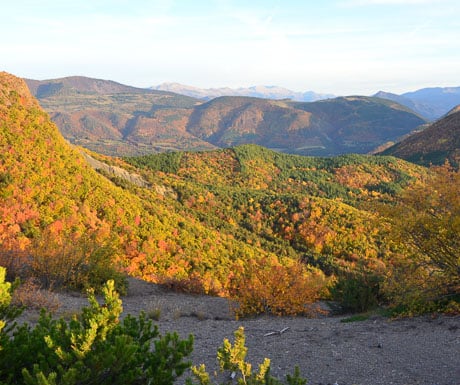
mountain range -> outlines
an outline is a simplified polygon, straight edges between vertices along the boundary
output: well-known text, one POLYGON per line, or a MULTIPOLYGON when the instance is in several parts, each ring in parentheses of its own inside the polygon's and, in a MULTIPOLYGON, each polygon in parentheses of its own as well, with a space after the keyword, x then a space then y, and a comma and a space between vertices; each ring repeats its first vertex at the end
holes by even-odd
POLYGON ((269 99, 290 99, 296 101, 314 101, 336 97, 332 94, 323 94, 312 91, 300 92, 294 91, 278 86, 267 86, 261 85, 249 87, 233 88, 226 87, 218 88, 211 88, 205 89, 177 83, 170 82, 151 87, 151 89, 157 90, 168 91, 193 97, 208 100, 222 96, 240 96, 255 97, 269 99))
POLYGON ((345 153, 366 153, 385 143, 398 140, 427 121, 403 105, 381 98, 359 96, 335 98, 312 102, 300 102, 236 96, 220 97, 207 101, 170 92, 130 87, 110 81, 80 77, 71 77, 44 81, 27 80, 30 89, 60 129, 65 138, 72 142, 104 154, 113 155, 137 155, 155 152, 185 150, 206 150, 250 143, 289 153, 305 155, 337 155, 345 153))
POLYGON ((433 121, 448 113, 453 108, 460 104, 460 87, 437 87, 433 88, 426 88, 411 92, 404 93, 400 95, 381 91, 374 95, 374 96, 395 101, 409 108, 429 120, 433 121))
POLYGON ((181 149, 210 149, 215 147, 210 144, 202 141, 186 132, 186 124, 194 106, 203 102, 196 99, 173 93, 132 87, 109 81, 76 76, 45 81, 25 80, 32 93, 55 122, 66 139, 73 143, 81 145, 94 151, 111 155, 131 155, 181 149))
MULTIPOLYGON (((238 88, 236 89, 227 87, 206 89, 175 83, 163 83, 150 88, 157 90, 168 91, 201 99, 208 100, 222 96, 242 96, 255 97, 269 99, 291 99, 292 101, 309 102, 327 99, 332 99, 338 96, 332 94, 327 94, 317 93, 313 91, 299 92, 276 86, 265 86, 261 85, 245 88, 238 88)), ((438 119, 460 103, 460 87, 436 87, 432 88, 425 88, 401 94, 380 91, 373 95, 375 97, 392 100, 401 104, 416 112, 428 120, 432 121, 438 119)))
POLYGON ((220 97, 196 107, 189 120, 188 132, 219 147, 226 147, 248 143, 256 144, 283 152, 295 154, 328 156, 349 153, 366 153, 388 140, 394 140, 408 133, 426 121, 401 105, 381 99, 365 97, 350 97, 330 99, 308 103, 236 97, 220 97))

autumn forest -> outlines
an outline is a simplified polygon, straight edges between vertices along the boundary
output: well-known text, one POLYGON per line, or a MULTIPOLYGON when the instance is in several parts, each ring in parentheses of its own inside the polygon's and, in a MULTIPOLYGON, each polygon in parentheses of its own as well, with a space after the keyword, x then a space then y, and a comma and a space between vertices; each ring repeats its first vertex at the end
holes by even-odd
POLYGON ((73 288, 100 287, 109 279, 114 279, 120 293, 125 289, 127 274, 183 292, 223 296, 234 299, 236 317, 265 313, 280 315, 314 315, 317 300, 332 300, 344 311, 360 312, 376 306, 384 306, 403 315, 440 311, 454 314, 460 312, 460 175, 456 164, 447 162, 429 168, 391 156, 347 154, 333 157, 312 157, 284 154, 253 144, 203 151, 177 151, 130 157, 110 157, 70 144, 33 97, 24 81, 4 72, 0 76, 0 265, 6 267, 9 278, 35 276, 45 286, 73 288))

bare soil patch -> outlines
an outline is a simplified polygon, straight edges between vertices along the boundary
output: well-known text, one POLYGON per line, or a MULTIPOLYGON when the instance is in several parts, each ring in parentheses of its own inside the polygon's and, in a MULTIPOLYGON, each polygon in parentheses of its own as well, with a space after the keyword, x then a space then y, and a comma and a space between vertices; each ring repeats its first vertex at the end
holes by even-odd
MULTIPOLYGON (((361 322, 343 323, 344 316, 331 316, 312 319, 301 317, 279 317, 265 316, 241 320, 234 320, 227 299, 174 293, 163 290, 161 287, 131 278, 128 294, 123 297, 124 314, 137 314, 141 311, 159 315, 158 324, 161 332, 177 331, 183 338, 191 334, 195 335, 194 351, 191 358, 194 364, 205 363, 210 373, 217 369, 216 353, 224 338, 233 339, 233 332, 241 326, 245 327, 246 343, 249 349, 248 360, 255 366, 268 357, 272 362, 272 376, 283 378, 298 365, 310 385, 324 385, 328 384, 353 385, 460 385, 460 316, 419 317, 411 319, 391 320, 376 316, 361 322), (266 335, 287 328, 285 333, 266 335)), ((68 293, 57 293, 61 305, 57 315, 69 315, 88 304, 84 296, 68 293)), ((33 321, 37 317, 36 312, 29 310, 23 315, 23 319, 33 321)))

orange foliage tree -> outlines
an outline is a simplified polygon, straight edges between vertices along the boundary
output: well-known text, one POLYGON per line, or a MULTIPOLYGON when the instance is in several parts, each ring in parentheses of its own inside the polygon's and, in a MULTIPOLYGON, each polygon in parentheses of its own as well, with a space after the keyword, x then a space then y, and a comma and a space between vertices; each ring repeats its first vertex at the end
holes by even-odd
POLYGON ((244 266, 240 263, 235 263, 229 278, 229 295, 235 302, 233 309, 237 317, 265 313, 277 315, 315 315, 320 309, 313 305, 326 292, 329 281, 322 272, 316 269, 310 269, 302 263, 294 260, 286 260, 279 262, 276 258, 264 257, 253 260, 250 264, 244 266))

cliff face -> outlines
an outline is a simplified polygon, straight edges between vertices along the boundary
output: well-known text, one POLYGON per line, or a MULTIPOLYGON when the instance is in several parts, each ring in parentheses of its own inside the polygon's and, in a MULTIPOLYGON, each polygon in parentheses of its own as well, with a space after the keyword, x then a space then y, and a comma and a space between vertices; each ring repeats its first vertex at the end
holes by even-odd
POLYGON ((99 161, 88 154, 82 151, 83 156, 90 166, 96 170, 101 170, 110 176, 114 176, 125 180, 137 186, 142 187, 150 187, 149 183, 142 178, 139 174, 131 173, 124 169, 120 167, 109 165, 103 162, 99 161))

